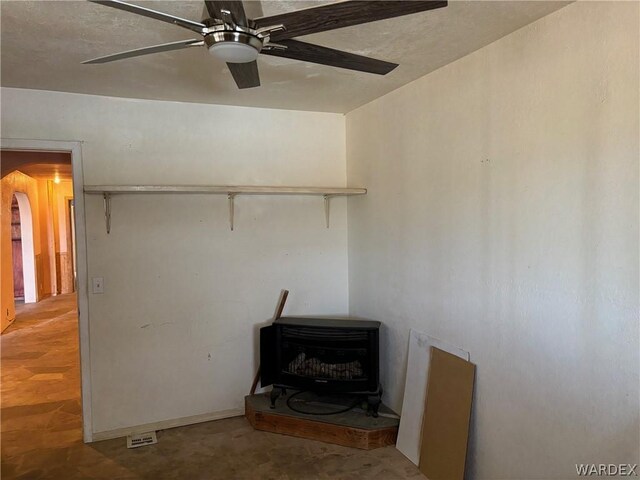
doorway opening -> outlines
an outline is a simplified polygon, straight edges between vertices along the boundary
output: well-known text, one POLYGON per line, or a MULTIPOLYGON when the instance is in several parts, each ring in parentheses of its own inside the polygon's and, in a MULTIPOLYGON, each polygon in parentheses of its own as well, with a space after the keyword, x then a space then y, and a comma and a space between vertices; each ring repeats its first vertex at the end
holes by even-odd
POLYGON ((15 194, 12 196, 11 211, 11 229, 12 251, 13 280, 14 284, 14 300, 17 304, 24 303, 24 283, 22 253, 21 227, 19 206, 15 194))
MULTIPOLYGON (((30 419, 26 417, 36 405, 48 405, 54 397, 65 415, 60 415, 61 424, 56 424, 57 415, 47 423, 53 432, 65 430, 65 437, 80 442, 92 441, 88 357, 88 329, 86 279, 86 240, 84 224, 76 225, 76 219, 84 217, 84 204, 82 196, 82 170, 80 144, 76 142, 1 139, 2 219, 2 269, 1 347, 3 386, 1 402, 4 407, 25 407, 24 430, 25 442, 28 443, 30 419), (21 358, 21 362, 10 362, 14 358, 21 358), (31 375, 17 375, 21 372, 31 372, 31 375)), ((17 417, 13 428, 22 429, 17 417)))
POLYGON ((13 298, 15 304, 3 309, 5 315, 1 326, 2 332, 12 323, 20 318, 20 311, 28 304, 36 303, 48 297, 75 292, 75 287, 72 231, 74 219, 69 208, 69 202, 73 200, 73 183, 70 153, 55 152, 7 150, 2 149, 2 191, 7 193, 2 196, 2 211, 10 218, 10 222, 3 222, 2 234, 4 243, 8 248, 2 254, 2 263, 10 264, 12 274, 8 275, 8 268, 3 269, 2 289, 7 291, 2 294, 3 304, 13 298))
POLYGON ((12 245, 11 249, 13 278, 13 292, 15 304, 33 303, 37 302, 36 275, 35 267, 34 246, 33 218, 31 205, 27 193, 15 191, 12 196, 11 205, 11 229, 10 233, 12 245))

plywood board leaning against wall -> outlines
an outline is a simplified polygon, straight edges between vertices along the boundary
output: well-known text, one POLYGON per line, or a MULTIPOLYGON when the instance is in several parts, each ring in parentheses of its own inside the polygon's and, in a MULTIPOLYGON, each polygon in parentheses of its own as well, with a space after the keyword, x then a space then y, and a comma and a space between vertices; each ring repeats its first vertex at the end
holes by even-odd
POLYGON ((417 466, 420 460, 420 446, 421 428, 423 421, 424 409, 431 352, 431 347, 436 347, 457 356, 464 360, 469 360, 469 353, 463 350, 450 345, 440 340, 415 330, 411 329, 409 337, 409 348, 405 386, 402 408, 402 412, 396 445, 397 449, 417 466))
POLYGON ((419 469, 429 480, 463 480, 464 476, 475 373, 475 365, 456 356, 432 346, 423 425, 419 469))

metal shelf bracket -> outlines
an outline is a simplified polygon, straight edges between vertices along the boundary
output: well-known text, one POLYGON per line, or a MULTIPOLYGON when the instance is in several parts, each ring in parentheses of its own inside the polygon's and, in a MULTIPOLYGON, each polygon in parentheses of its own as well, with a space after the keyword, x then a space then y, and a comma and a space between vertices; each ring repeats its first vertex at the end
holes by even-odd
POLYGON ((106 233, 108 234, 110 233, 111 223, 111 194, 107 192, 103 193, 104 207, 104 213, 105 217, 106 233))
POLYGON ((330 200, 331 196, 326 194, 323 197, 324 204, 325 218, 326 228, 329 229, 330 225, 330 200))
POLYGON ((233 231, 234 229, 234 201, 236 194, 232 193, 228 193, 229 209, 229 214, 230 230, 233 231))

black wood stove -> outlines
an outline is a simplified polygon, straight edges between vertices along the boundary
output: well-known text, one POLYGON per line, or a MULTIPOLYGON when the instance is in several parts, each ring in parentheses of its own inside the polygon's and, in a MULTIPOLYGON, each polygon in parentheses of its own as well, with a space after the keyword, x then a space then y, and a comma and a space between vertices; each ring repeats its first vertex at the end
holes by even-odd
POLYGON ((271 404, 273 409, 279 394, 288 388, 323 393, 344 393, 361 395, 367 399, 369 413, 376 417, 381 400, 382 390, 379 380, 379 336, 380 322, 367 320, 303 317, 279 317, 270 326, 261 328, 260 338, 261 386, 273 385, 271 404))

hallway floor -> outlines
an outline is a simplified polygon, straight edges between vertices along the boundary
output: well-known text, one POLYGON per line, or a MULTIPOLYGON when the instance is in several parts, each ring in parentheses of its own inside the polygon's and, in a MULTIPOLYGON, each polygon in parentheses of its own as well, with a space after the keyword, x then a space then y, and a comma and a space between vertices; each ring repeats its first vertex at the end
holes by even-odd
POLYGON ((1 478, 6 479, 225 479, 305 479, 388 479, 423 478, 416 467, 393 447, 365 451, 270 433, 254 431, 243 417, 239 417, 166 430, 158 432, 158 444, 129 450, 123 438, 87 444, 82 443, 77 322, 75 295, 62 295, 19 307, 17 320, 0 336, 2 366, 1 405, 1 478))

